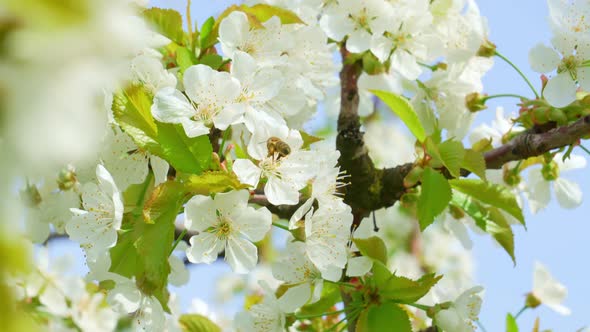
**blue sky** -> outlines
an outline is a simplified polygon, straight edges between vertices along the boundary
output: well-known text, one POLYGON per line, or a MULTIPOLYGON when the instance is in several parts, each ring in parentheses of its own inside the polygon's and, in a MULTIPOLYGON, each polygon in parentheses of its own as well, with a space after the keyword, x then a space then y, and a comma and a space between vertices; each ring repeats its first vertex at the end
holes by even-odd
MULTIPOLYGON (((568 287, 569 294, 565 304, 572 309, 572 316, 563 317, 543 307, 524 313, 518 320, 522 331, 530 331, 537 316, 541 316, 541 328, 557 331, 574 331, 590 323, 590 284, 587 277, 590 273, 590 266, 587 260, 577 261, 588 252, 589 245, 590 223, 584 216, 590 209, 587 204, 573 211, 561 209, 554 200, 548 209, 536 215, 531 215, 525 208, 528 231, 517 227, 515 231, 516 255, 516 267, 500 248, 487 237, 474 236, 474 253, 476 260, 476 280, 487 289, 480 318, 488 332, 503 331, 506 312, 514 313, 522 307, 526 293, 531 289, 534 260, 542 262, 550 269, 554 276, 568 287)), ((538 42, 548 43, 550 38, 547 22, 547 7, 543 0, 480 0, 479 4, 482 14, 488 18, 492 41, 497 44, 498 50, 518 65, 537 87, 539 75, 532 72, 528 65, 528 50, 538 42)), ((179 292, 184 309, 190 304, 190 298, 196 296, 210 300, 214 293, 215 279, 231 269, 225 264, 213 264, 212 266, 200 265, 191 267, 191 285, 172 290, 179 292)), ((515 93, 531 97, 530 90, 511 68, 501 61, 497 61, 494 67, 484 78, 485 92, 490 94, 515 93)), ((201 24, 207 17, 219 14, 231 1, 198 1, 193 1, 192 17, 201 24)), ((482 112, 477 122, 488 122, 493 118, 495 106, 504 106, 507 112, 518 110, 511 99, 501 100, 495 99, 488 110, 482 112)), ((590 190, 590 177, 584 175, 586 170, 569 172, 563 175, 579 183, 586 191, 590 190)), ((151 1, 152 6, 171 7, 183 12, 186 5, 185 0, 151 1)), ((58 253, 77 251, 75 244, 60 241, 51 245, 58 253)))

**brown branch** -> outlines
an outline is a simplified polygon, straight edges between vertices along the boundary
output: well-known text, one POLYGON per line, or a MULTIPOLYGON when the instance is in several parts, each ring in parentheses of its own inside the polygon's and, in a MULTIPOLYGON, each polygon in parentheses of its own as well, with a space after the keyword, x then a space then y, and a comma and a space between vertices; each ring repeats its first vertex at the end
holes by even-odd
MULTIPOLYGON (((368 154, 360 127, 358 112, 358 103, 359 99, 357 81, 361 69, 359 63, 346 63, 347 51, 341 49, 344 65, 340 74, 341 82, 341 107, 338 122, 338 133, 336 145, 341 154, 339 161, 341 167, 349 176, 350 185, 344 189, 344 202, 351 206, 355 220, 362 220, 356 216, 368 216, 371 211, 391 206, 407 191, 403 184, 403 180, 413 167, 413 163, 408 163, 393 168, 377 169, 368 154)), ((575 144, 582 138, 590 134, 590 116, 586 116, 568 125, 554 128, 549 127, 540 132, 538 128, 524 132, 509 142, 484 154, 487 169, 499 169, 507 162, 526 159, 534 156, 538 156, 555 149, 575 144)), ((395 142, 391 142, 391 148, 395 149, 395 142)), ((470 172, 461 172, 465 177, 470 172)))

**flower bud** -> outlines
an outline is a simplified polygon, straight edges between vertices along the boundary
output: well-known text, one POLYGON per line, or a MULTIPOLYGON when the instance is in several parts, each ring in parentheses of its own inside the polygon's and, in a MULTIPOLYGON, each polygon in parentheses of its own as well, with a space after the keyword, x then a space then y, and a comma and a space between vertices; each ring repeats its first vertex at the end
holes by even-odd
POLYGON ((34 185, 28 185, 25 189, 20 192, 21 198, 26 206, 29 207, 36 207, 42 202, 42 198, 36 186, 34 185))
POLYGON ((487 109, 487 106, 485 105, 486 97, 485 95, 475 92, 467 95, 465 99, 466 105, 470 112, 474 113, 487 109))
POLYGON ((77 181, 75 170, 73 166, 69 165, 66 169, 62 169, 59 174, 58 176, 57 183, 60 190, 65 191, 69 190, 74 187, 77 181))
POLYGON ((535 308, 539 306, 542 302, 537 298, 532 294, 534 293, 528 293, 526 298, 525 303, 526 307, 533 308, 535 308))
POLYGON ((483 44, 480 47, 477 53, 477 56, 483 57, 487 57, 489 58, 495 56, 496 50, 496 45, 490 41, 489 40, 485 40, 483 44))

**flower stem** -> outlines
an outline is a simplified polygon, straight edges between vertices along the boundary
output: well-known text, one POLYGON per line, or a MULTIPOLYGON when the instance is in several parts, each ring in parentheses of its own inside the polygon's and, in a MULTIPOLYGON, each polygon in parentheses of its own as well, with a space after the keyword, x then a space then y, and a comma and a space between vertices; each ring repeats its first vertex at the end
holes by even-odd
POLYGON ((288 227, 288 226, 283 225, 279 223, 273 222, 272 225, 279 228, 283 229, 287 231, 291 231, 290 230, 288 227))
POLYGON ((169 256, 171 255, 180 242, 184 237, 186 235, 187 231, 185 228, 178 237, 173 244, 169 254, 169 256))
POLYGON ((588 154, 590 155, 590 150, 587 149, 587 148, 580 144, 580 146, 579 144, 580 148, 588 154))
POLYGON ((531 89, 535 95, 536 98, 539 98, 539 95, 533 85, 520 69, 513 63, 510 60, 500 53, 496 51, 495 54, 497 56, 503 60, 507 63, 514 69, 518 72, 518 73, 525 81, 531 89))
POLYGON ((523 96, 515 94, 495 94, 497 95, 492 95, 484 97, 482 100, 484 103, 489 100, 492 99, 506 97, 512 97, 526 100, 527 98, 523 96))
POLYGON ((486 328, 483 325, 479 320, 475 320, 475 322, 478 326, 483 332, 487 332, 486 328))
POLYGON ((528 310, 528 306, 525 305, 525 306, 520 309, 514 316, 515 321, 527 308, 528 310))
POLYGON ((186 12, 186 16, 188 32, 189 40, 192 40, 192 33, 193 35, 192 29, 191 10, 191 0, 187 0, 186 12))
POLYGON ((295 318, 298 320, 316 318, 325 316, 338 315, 346 312, 346 309, 341 309, 343 310, 329 312, 325 312, 320 314, 302 315, 295 315, 295 318))

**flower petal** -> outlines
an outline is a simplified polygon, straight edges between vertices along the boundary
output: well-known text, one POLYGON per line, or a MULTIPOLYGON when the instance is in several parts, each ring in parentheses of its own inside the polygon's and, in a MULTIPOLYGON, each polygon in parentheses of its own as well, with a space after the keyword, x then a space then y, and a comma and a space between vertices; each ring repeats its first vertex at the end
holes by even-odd
POLYGON ((560 61, 559 55, 554 49, 543 44, 539 43, 534 46, 529 52, 529 62, 533 70, 539 73, 547 73, 552 71, 557 68, 560 61))
POLYGON ((230 237, 227 242, 226 252, 225 250, 226 259, 235 273, 243 274, 247 273, 255 267, 257 262, 257 250, 256 246, 247 240, 236 237, 230 237))
POLYGON ((554 181, 555 194, 558 202, 561 207, 567 209, 573 209, 581 205, 582 201, 582 192, 578 183, 573 182, 567 179, 560 177, 554 181))
POLYGON ((240 182, 247 184, 253 187, 257 187, 261 174, 262 170, 256 166, 253 162, 247 159, 238 159, 235 160, 232 168, 234 172, 237 176, 240 182))
POLYGON ((564 107, 568 105, 573 102, 576 98, 576 86, 574 80, 570 76, 569 72, 563 72, 552 78, 548 82, 543 93, 545 98, 552 106, 557 107, 564 107))

